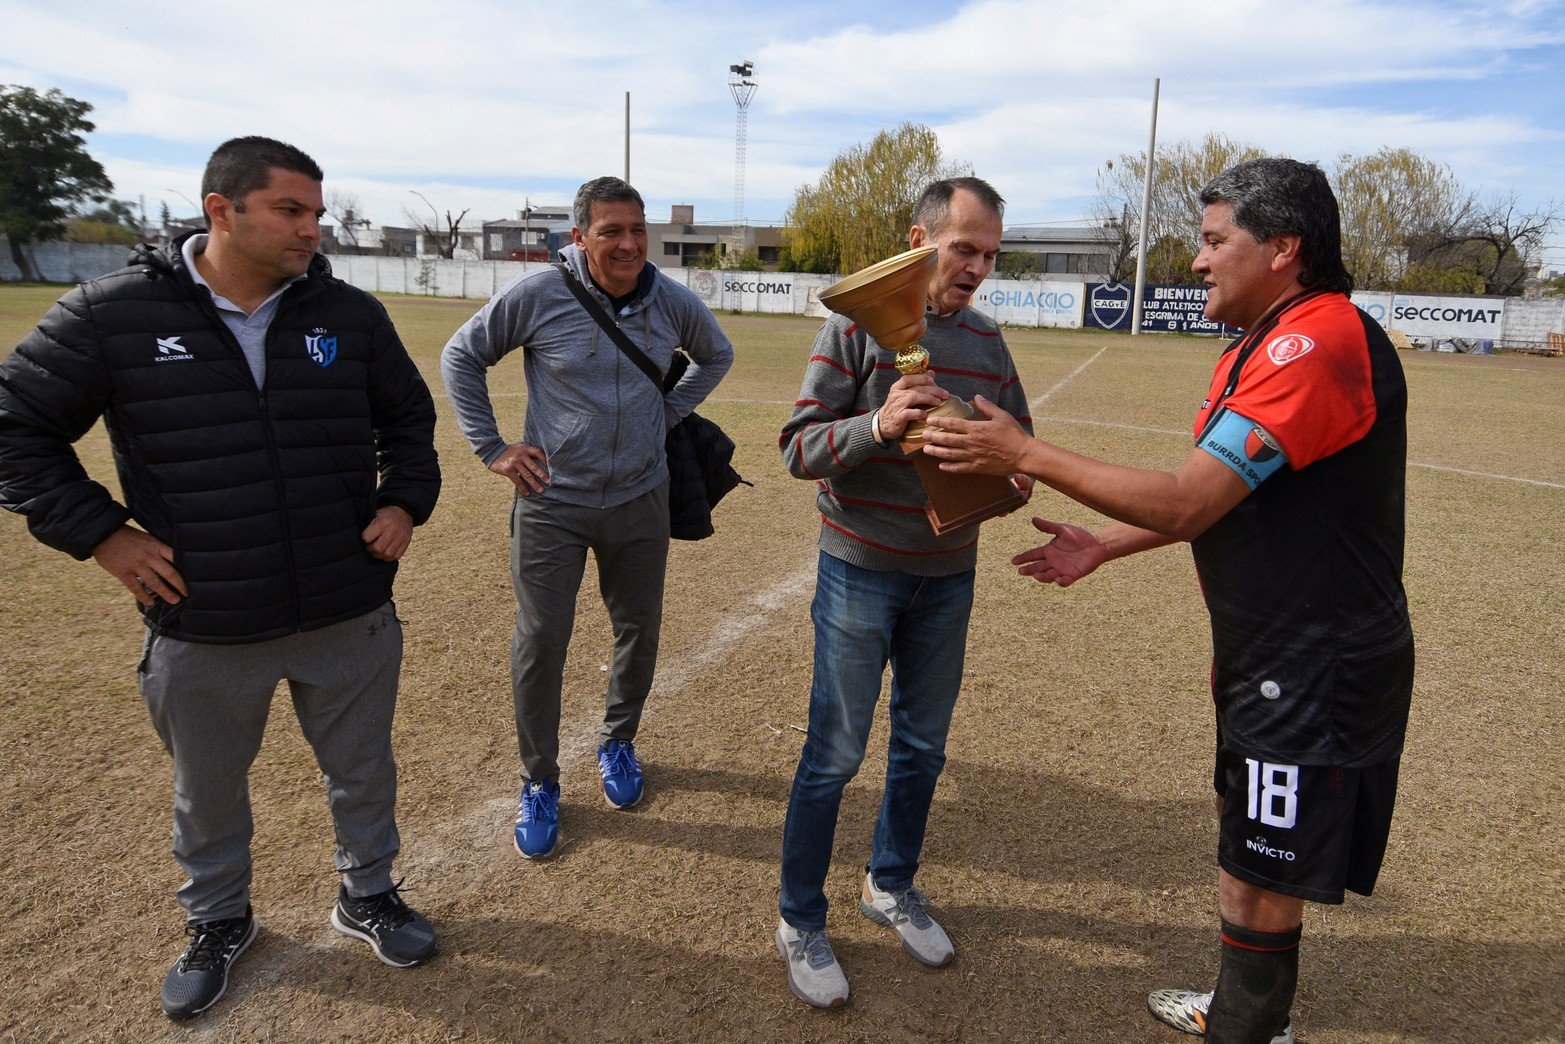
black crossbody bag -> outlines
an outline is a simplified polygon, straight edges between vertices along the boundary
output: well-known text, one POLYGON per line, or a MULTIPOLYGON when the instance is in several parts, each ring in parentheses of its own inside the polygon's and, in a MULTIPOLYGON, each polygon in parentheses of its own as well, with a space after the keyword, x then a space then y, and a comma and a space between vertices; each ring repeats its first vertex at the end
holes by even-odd
MULTIPOLYGON (((675 539, 698 540, 713 535, 711 512, 723 497, 739 484, 754 485, 741 477, 731 466, 736 445, 716 423, 692 411, 666 433, 665 448, 669 469, 670 536, 675 539)), ((572 294, 617 347, 665 396, 677 383, 691 359, 682 349, 676 348, 669 371, 665 376, 642 350, 635 345, 564 263, 555 263, 572 294)))

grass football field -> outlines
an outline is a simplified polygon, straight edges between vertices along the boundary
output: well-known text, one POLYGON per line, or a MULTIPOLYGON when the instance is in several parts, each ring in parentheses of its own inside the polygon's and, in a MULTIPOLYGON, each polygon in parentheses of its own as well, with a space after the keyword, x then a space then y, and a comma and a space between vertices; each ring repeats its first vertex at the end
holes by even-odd
MULTIPOLYGON (((1208 629, 1187 548, 1173 547, 1113 564, 1064 592, 1016 576, 1008 557, 1039 542, 1029 515, 1093 524, 1092 513, 1042 488, 1022 513, 985 524, 966 674, 919 876, 960 955, 938 972, 915 964, 854 903, 884 772, 884 721, 844 802, 829 890, 831 936, 855 992, 845 1009, 816 1013, 791 997, 773 940, 780 831, 806 716, 817 517, 811 485, 788 477, 775 451, 818 320, 723 315, 738 362, 703 410, 733 435, 746 479, 716 512, 717 536, 672 550, 660 668, 639 742, 650 796, 628 813, 603 804, 592 753, 611 641, 590 565, 566 672, 561 856, 547 864, 524 863, 510 846, 518 776, 507 667, 512 612, 506 537, 510 486, 478 465, 439 398, 444 495, 403 563, 396 595, 408 640, 396 732, 404 886, 441 932, 441 955, 420 969, 391 970, 326 923, 337 889, 322 781, 282 691, 251 780, 256 816, 254 899, 262 934, 237 967, 227 997, 189 1028, 170 1025, 157 1009, 158 982, 185 943, 169 844, 172 773, 134 685, 142 632, 131 598, 104 573, 37 544, 18 516, 0 516, 0 961, 0 1040, 342 1040, 689 1039, 1178 1041, 1145 1013, 1144 994, 1163 985, 1210 986, 1217 968, 1208 629)), ((1295 1028, 1301 1042, 1548 1041, 1565 1035, 1565 482, 1565 361, 1403 353, 1411 397, 1406 578, 1419 650, 1415 699, 1390 850, 1375 896, 1307 910, 1295 1028)), ((1198 338, 1008 330, 1040 437, 1117 462, 1165 468, 1182 460, 1219 343, 1198 338)), ((479 303, 393 296, 385 302, 437 396, 439 348, 479 303)), ((0 348, 19 342, 62 289, 0 287, 0 348)), ((517 436, 525 398, 518 352, 491 375, 504 432, 517 436)), ((77 447, 90 473, 112 483, 112 458, 100 425, 77 447)))

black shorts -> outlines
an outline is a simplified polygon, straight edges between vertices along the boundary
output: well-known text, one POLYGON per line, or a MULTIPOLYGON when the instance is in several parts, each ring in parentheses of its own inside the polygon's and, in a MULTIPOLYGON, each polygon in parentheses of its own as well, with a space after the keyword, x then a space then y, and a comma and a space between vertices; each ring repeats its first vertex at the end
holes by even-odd
POLYGON ((1220 820, 1219 865, 1234 877, 1258 887, 1318 903, 1341 904, 1346 890, 1371 895, 1386 851, 1397 786, 1399 759, 1362 768, 1280 764, 1229 746, 1219 747, 1213 785, 1226 804, 1220 820))

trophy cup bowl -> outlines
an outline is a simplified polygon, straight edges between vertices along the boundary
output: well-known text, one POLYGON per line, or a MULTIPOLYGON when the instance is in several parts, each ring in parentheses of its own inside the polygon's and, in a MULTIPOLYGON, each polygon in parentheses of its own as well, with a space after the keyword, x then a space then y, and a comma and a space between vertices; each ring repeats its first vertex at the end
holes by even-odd
MULTIPOLYGON (((936 267, 936 248, 921 246, 868 266, 834 284, 818 294, 819 303, 856 323, 883 348, 898 352, 914 346, 927 329, 925 314, 927 289, 936 267)), ((924 423, 910 424, 900 440, 901 449, 910 456, 931 500, 925 511, 937 537, 1017 508, 1027 500, 1006 477, 940 472, 938 463, 922 452, 924 423)), ((927 413, 931 416, 974 417, 974 408, 954 394, 927 413)), ((927 361, 918 368, 901 372, 921 372, 927 361)))
POLYGON ((925 301, 928 285, 936 266, 936 247, 922 247, 907 251, 871 265, 837 282, 818 294, 818 299, 822 305, 853 320, 883 347, 895 351, 916 343, 926 330, 925 301))

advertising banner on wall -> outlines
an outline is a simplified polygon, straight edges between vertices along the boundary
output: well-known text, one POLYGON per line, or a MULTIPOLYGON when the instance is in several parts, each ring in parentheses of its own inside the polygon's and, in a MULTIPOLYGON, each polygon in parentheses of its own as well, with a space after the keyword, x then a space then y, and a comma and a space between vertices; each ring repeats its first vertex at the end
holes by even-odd
POLYGON ((1423 338, 1450 338, 1500 340, 1506 299, 1498 298, 1421 296, 1397 294, 1392 302, 1390 321, 1381 320, 1382 325, 1400 330, 1412 336, 1423 338))
POLYGON ((785 273, 719 271, 715 273, 722 279, 722 300, 724 308, 748 312, 769 313, 790 313, 794 312, 792 275, 785 273))
POLYGON ((1383 327, 1393 326, 1389 319, 1395 295, 1389 292, 1355 291, 1351 296, 1351 301, 1383 327))
MULTIPOLYGON (((1208 320, 1203 315, 1207 292, 1204 286, 1148 285, 1143 288, 1142 309, 1142 329, 1147 331, 1204 334, 1226 337, 1237 336, 1237 330, 1208 320)), ((1129 332, 1131 324, 1131 300, 1134 287, 1124 284, 1094 284, 1088 287, 1084 318, 1086 327, 1129 332)))
POLYGON ((719 309, 723 307, 722 292, 722 281, 719 272, 703 269, 678 269, 669 274, 677 278, 682 274, 688 287, 711 309, 719 309))
POLYGON ((1080 328, 1082 324, 1082 307, 1086 286, 1081 283, 1008 280, 990 279, 981 284, 973 300, 973 307, 1002 324, 1032 327, 1059 327, 1080 328))

